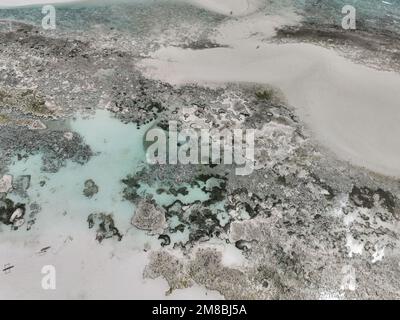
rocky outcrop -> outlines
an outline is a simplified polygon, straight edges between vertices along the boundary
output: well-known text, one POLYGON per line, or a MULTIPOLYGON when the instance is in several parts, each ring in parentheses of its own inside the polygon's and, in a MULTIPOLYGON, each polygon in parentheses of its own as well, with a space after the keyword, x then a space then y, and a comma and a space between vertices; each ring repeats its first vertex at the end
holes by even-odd
POLYGON ((157 206, 153 200, 149 199, 142 199, 138 204, 134 215, 131 222, 133 225, 139 229, 149 231, 154 234, 161 234, 166 227, 167 227, 165 214, 165 210, 157 206))
POLYGON ((16 177, 13 182, 13 189, 16 194, 22 197, 27 197, 27 190, 29 189, 31 181, 31 176, 29 175, 23 175, 16 177))
POLYGON ((90 179, 86 181, 84 185, 85 189, 84 187, 83 193, 87 198, 91 198, 100 191, 98 187, 93 180, 90 179))

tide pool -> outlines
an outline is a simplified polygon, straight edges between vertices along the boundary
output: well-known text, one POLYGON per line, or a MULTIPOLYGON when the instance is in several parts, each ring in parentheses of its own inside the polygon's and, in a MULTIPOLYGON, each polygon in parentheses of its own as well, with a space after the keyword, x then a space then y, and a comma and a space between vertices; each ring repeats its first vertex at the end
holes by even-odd
MULTIPOLYGON (((100 110, 93 117, 85 118, 80 117, 70 123, 71 132, 77 133, 84 138, 84 142, 90 146, 95 155, 84 165, 70 162, 56 173, 47 173, 42 171, 42 157, 39 153, 25 160, 17 161, 8 169, 12 176, 31 175, 31 185, 28 191, 29 203, 37 202, 42 208, 37 221, 38 225, 45 224, 48 219, 52 220, 50 216, 59 215, 71 215, 81 218, 84 222, 90 213, 111 213, 118 217, 124 224, 128 223, 133 213, 133 205, 123 199, 121 181, 126 175, 134 173, 145 165, 145 152, 142 141, 148 126, 144 126, 139 129, 136 128, 136 124, 123 124, 119 120, 112 118, 108 112, 100 110), (83 193, 85 180, 93 179, 99 188, 99 192, 90 199, 86 198, 83 193)), ((24 199, 13 198, 15 200, 24 201, 24 199)))
MULTIPOLYGON (((28 232, 23 225, 19 230, 10 232, 5 226, 1 226, 0 239, 0 263, 14 266, 11 274, 0 274, 1 291, 0 297, 56 299, 107 299, 111 298, 132 299, 143 299, 150 298, 165 299, 168 286, 165 280, 144 280, 142 274, 147 263, 149 250, 160 248, 160 240, 133 227, 130 222, 134 212, 134 205, 123 199, 122 191, 124 187, 120 180, 146 166, 143 145, 143 136, 152 124, 137 129, 136 124, 123 124, 106 111, 98 110, 95 115, 70 121, 68 129, 75 134, 80 134, 95 154, 86 164, 82 165, 70 162, 56 173, 42 172, 42 154, 37 154, 21 161, 16 160, 9 168, 9 173, 16 177, 22 175, 31 175, 31 184, 27 192, 28 198, 21 198, 14 194, 8 194, 12 200, 26 203, 28 210, 25 216, 29 215, 30 204, 37 203, 41 206, 36 222, 28 232), (99 244, 95 238, 95 230, 88 230, 87 218, 90 213, 102 213, 113 214, 115 225, 123 235, 122 241, 106 240, 99 244), (46 265, 54 266, 57 271, 57 290, 51 291, 41 290, 42 268, 46 265), (84 182, 89 179, 94 180, 100 191, 90 199, 83 195, 84 182), (18 287, 23 289, 15 289, 16 283, 21 283, 18 287)), ((167 204, 179 199, 186 202, 207 199, 208 195, 198 188, 193 188, 187 196, 173 197, 169 195, 154 196, 157 202, 167 204)), ((185 291, 192 296, 200 299, 209 298, 221 298, 220 295, 196 286, 185 291)), ((177 232, 171 235, 171 243, 188 241, 188 229, 183 232, 177 232)), ((144 194, 156 194, 157 187, 151 187, 144 184, 141 190, 144 194)), ((178 291, 167 298, 181 297, 178 291)), ((172 220, 169 224, 180 223, 172 220)))

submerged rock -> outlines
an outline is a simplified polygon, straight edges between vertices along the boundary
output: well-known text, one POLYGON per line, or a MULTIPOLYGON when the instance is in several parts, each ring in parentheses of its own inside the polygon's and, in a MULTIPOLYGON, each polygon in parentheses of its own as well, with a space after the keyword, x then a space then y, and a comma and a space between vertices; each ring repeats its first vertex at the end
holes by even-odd
POLYGON ((31 114, 31 115, 48 117, 53 115, 53 113, 46 105, 46 101, 44 97, 34 90, 30 89, 23 90, 19 89, 18 90, 12 89, 8 90, 3 88, 0 92, 0 106, 4 109, 17 109, 20 113, 25 114, 31 114))
POLYGON ((191 258, 187 259, 180 259, 171 252, 164 250, 153 252, 150 256, 150 262, 146 267, 144 271, 144 278, 155 279, 161 276, 166 279, 170 288, 169 292, 179 289, 187 288, 191 287, 194 283, 203 285, 208 289, 217 291, 224 295, 227 299, 249 299, 262 298, 264 299, 271 298, 269 291, 257 285, 252 284, 249 274, 240 270, 224 266, 222 253, 213 248, 201 248, 196 250, 191 258))
POLYGON ((17 194, 23 197, 27 196, 26 191, 29 189, 31 181, 31 176, 29 175, 24 175, 16 177, 13 183, 13 188, 17 194))
POLYGON ((96 226, 97 226, 96 240, 100 243, 105 239, 109 239, 117 236, 118 241, 121 241, 123 237, 119 231, 115 226, 115 223, 112 215, 103 213, 89 214, 87 221, 89 225, 89 229, 91 229, 96 226))
POLYGON ((71 132, 65 132, 63 136, 66 140, 71 141, 73 140, 74 136, 75 135, 71 132))
POLYGON ((41 211, 41 207, 38 203, 34 202, 35 203, 31 203, 29 207, 29 214, 27 222, 27 230, 29 231, 32 227, 35 224, 38 213, 41 211))
POLYGON ((131 221, 132 225, 133 225, 139 229, 149 231, 152 233, 158 234, 162 233, 167 226, 165 215, 165 210, 157 206, 153 200, 147 199, 142 199, 138 204, 134 216, 131 221))
POLYGON ((98 187, 93 180, 90 179, 86 181, 84 185, 85 187, 83 191, 83 193, 86 197, 91 198, 100 191, 98 187))
POLYGON ((3 152, 0 155, 0 160, 4 163, 10 163, 13 157, 17 156, 19 161, 32 155, 41 154, 43 163, 42 170, 45 172, 55 173, 61 168, 66 166, 68 160, 82 165, 87 163, 94 154, 88 145, 84 143, 83 138, 75 133, 73 140, 69 141, 63 138, 63 131, 55 130, 47 130, 43 132, 40 130, 28 130, 25 128, 14 126, 0 131, 0 139, 2 143, 1 147, 3 152))
POLYGON ((164 235, 161 235, 157 238, 160 240, 162 240, 161 245, 163 247, 170 245, 171 241, 170 237, 168 235, 162 234, 164 235))

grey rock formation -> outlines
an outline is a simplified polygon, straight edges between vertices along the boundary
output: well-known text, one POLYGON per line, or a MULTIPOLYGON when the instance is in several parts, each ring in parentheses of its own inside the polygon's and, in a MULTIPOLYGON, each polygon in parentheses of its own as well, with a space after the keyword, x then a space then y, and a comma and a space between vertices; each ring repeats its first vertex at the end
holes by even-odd
POLYGON ((133 225, 139 229, 149 231, 155 234, 161 234, 166 227, 166 222, 165 213, 164 209, 161 208, 156 205, 155 202, 149 199, 142 199, 138 204, 134 215, 131 221, 133 225))
POLYGON ((99 188, 95 183, 93 180, 90 179, 85 182, 84 187, 83 193, 87 198, 91 198, 96 194, 99 192, 99 188))

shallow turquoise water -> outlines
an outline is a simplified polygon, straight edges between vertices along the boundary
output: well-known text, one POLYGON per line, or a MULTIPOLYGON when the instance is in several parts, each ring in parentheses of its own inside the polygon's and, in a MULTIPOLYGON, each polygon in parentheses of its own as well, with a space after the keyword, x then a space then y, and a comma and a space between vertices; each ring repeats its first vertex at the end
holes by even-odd
MULTIPOLYGON (((84 222, 90 213, 98 212, 113 213, 127 221, 132 217, 133 211, 132 205, 123 199, 121 191, 122 190, 121 179, 141 168, 145 157, 142 140, 147 127, 145 126, 138 130, 135 124, 126 125, 111 117, 107 111, 97 111, 95 116, 87 119, 79 118, 71 123, 71 130, 80 134, 96 154, 87 164, 83 165, 70 162, 56 173, 46 173, 41 170, 42 164, 42 158, 40 154, 30 157, 26 160, 16 161, 9 169, 10 174, 15 176, 22 175, 31 175, 31 186, 28 190, 30 203, 37 202, 42 208, 39 221, 43 220, 41 216, 65 214, 81 215, 84 222), (92 178, 99 187, 99 193, 91 199, 87 199, 83 194, 84 182, 92 178), (41 181, 47 182, 43 187, 39 186, 41 181)), ((25 202, 27 199, 14 199, 25 202)))
MULTIPOLYGON (((29 201, 27 207, 32 203, 38 203, 42 208, 38 218, 38 223, 45 223, 46 218, 50 215, 69 215, 81 217, 82 222, 86 221, 87 216, 92 213, 101 213, 114 214, 117 224, 126 228, 130 227, 130 221, 134 212, 134 205, 124 199, 122 192, 124 188, 123 179, 147 166, 146 155, 143 145, 143 138, 152 123, 137 129, 136 124, 124 124, 112 117, 108 111, 98 110, 94 116, 87 118, 79 118, 70 122, 71 130, 83 137, 85 143, 89 145, 95 154, 86 165, 70 162, 56 173, 42 172, 42 155, 38 154, 14 163, 9 169, 9 173, 16 177, 22 175, 31 175, 31 186, 28 190, 29 201), (84 181, 91 179, 99 186, 99 192, 89 200, 83 195, 84 181), (46 182, 44 186, 39 186, 42 181, 46 182)), ((187 187, 188 195, 157 194, 157 189, 164 186, 162 181, 156 181, 150 186, 143 183, 137 194, 143 197, 151 194, 159 205, 168 205, 177 200, 187 203, 192 203, 196 201, 204 201, 209 199, 209 195, 200 189, 202 187, 192 187, 188 185, 181 185, 177 187, 187 187)), ((26 203, 28 199, 22 199, 15 195, 11 195, 12 200, 26 203)), ((218 204, 222 211, 224 204, 218 204)))
MULTIPOLYGON (((152 29, 154 25, 173 26, 179 27, 179 23, 183 21, 193 21, 198 19, 210 24, 217 23, 225 18, 211 12, 173 1, 117 0, 89 0, 71 4, 56 4, 58 28, 77 30, 89 29, 96 25, 101 25, 122 30, 128 30, 134 34, 146 33, 152 29)), ((343 16, 341 10, 344 5, 353 5, 357 10, 357 20, 367 28, 371 28, 395 31, 400 33, 400 0, 390 0, 386 1, 378 0, 265 0, 266 6, 265 11, 269 12, 274 8, 294 7, 300 10, 306 19, 322 24, 329 23, 339 24, 343 16)), ((41 10, 38 10, 38 6, 14 9, 0 9, 0 18, 8 19, 25 20, 39 25, 42 18, 41 10)))

